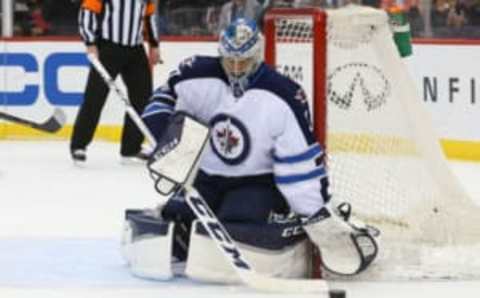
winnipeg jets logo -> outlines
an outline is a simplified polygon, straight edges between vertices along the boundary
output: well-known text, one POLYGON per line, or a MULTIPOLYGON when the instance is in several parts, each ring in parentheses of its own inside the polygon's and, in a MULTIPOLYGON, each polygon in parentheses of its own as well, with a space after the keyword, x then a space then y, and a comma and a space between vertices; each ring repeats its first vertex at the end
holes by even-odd
POLYGON ((230 165, 236 165, 244 161, 248 155, 250 148, 250 137, 244 124, 239 120, 231 116, 223 114, 219 114, 211 120, 212 134, 210 142, 213 151, 221 160, 230 165))
POLYGON ((230 130, 228 126, 227 127, 220 130, 221 131, 216 131, 217 137, 221 146, 221 147, 226 154, 228 154, 232 153, 234 149, 238 146, 239 142, 239 138, 234 136, 233 132, 230 130))

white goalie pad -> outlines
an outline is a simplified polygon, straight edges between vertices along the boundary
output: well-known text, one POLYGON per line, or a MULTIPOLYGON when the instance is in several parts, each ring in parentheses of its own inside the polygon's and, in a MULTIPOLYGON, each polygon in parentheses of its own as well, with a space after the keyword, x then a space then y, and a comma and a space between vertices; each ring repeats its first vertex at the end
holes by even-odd
MULTIPOLYGON (((130 272, 135 276, 142 278, 161 280, 168 280, 174 276, 171 265, 172 261, 172 247, 174 223, 164 223, 161 229, 151 234, 147 231, 139 232, 140 228, 136 222, 132 220, 126 219, 124 223, 124 227, 122 231, 121 250, 123 258, 126 260, 130 272)), ((142 219, 144 223, 148 224, 147 219, 142 219)))
MULTIPOLYGON (((270 276, 286 278, 304 278, 310 275, 311 270, 310 253, 311 253, 307 239, 280 250, 269 250, 240 243, 236 243, 250 265, 254 267, 257 272, 270 276)), ((195 221, 192 226, 189 250, 185 273, 190 278, 201 281, 228 284, 234 284, 242 282, 222 254, 217 248, 213 240, 205 235, 196 232, 199 222, 195 221)))
POLYGON ((184 113, 177 113, 172 119, 167 128, 165 133, 159 141, 152 159, 148 162, 148 167, 154 179, 156 179, 156 187, 159 192, 163 194, 168 194, 173 191, 175 186, 184 185, 194 171, 204 147, 209 137, 209 127, 184 113))

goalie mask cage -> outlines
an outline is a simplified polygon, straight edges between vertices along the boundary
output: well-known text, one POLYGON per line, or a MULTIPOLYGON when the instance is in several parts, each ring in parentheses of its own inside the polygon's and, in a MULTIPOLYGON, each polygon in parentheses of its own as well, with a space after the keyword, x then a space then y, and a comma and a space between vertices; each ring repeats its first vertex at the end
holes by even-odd
POLYGON ((333 202, 351 202, 354 215, 381 230, 379 256, 372 266, 356 278, 370 280, 386 280, 436 278, 480 278, 480 209, 464 191, 445 160, 428 113, 416 92, 416 87, 396 49, 385 12, 377 9, 352 5, 340 9, 323 11, 315 8, 291 9, 274 8, 265 16, 266 61, 301 84, 311 99, 315 134, 326 149, 333 202))

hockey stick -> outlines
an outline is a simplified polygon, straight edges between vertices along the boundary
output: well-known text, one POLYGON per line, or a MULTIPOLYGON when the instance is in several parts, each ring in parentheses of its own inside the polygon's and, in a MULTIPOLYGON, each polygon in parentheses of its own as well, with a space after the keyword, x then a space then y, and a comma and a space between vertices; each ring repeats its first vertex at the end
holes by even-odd
MULTIPOLYGON (((150 145, 152 150, 155 149, 157 143, 154 137, 150 131, 146 126, 141 118, 137 112, 133 107, 130 101, 126 95, 125 95, 112 78, 101 62, 96 56, 92 54, 88 54, 87 56, 89 60, 92 64, 95 70, 97 71, 111 91, 112 89, 124 104, 127 113, 137 126, 137 127, 145 137, 150 145)), ((172 191, 175 186, 176 185, 168 181, 165 181, 164 187, 170 191, 172 191)))
POLYGON ((6 120, 15 123, 31 127, 32 128, 46 132, 52 133, 56 132, 62 128, 66 121, 66 117, 63 111, 59 108, 55 108, 54 113, 47 119, 43 122, 38 123, 27 119, 22 118, 9 114, 0 111, 0 119, 6 120))
POLYGON ((149 143, 155 148, 156 143, 155 139, 143 122, 141 118, 133 107, 129 99, 128 98, 117 85, 103 65, 95 55, 89 54, 87 56, 90 61, 95 69, 100 75, 103 79, 109 88, 115 92, 125 105, 126 111, 127 113, 137 126, 144 135, 149 143))
POLYGON ((341 290, 330 290, 326 281, 318 279, 314 280, 308 279, 289 279, 272 277, 257 273, 244 257, 232 238, 201 196, 194 190, 190 182, 184 185, 186 192, 186 201, 210 236, 214 241, 217 247, 222 253, 244 284, 250 287, 261 291, 272 292, 295 293, 317 293, 318 297, 345 298, 345 291, 341 290))
MULTIPOLYGON (((329 290, 328 283, 324 280, 292 279, 277 278, 263 275, 258 273, 251 267, 238 248, 232 238, 201 196, 197 194, 193 186, 193 181, 196 175, 199 163, 197 159, 186 181, 178 186, 183 187, 186 192, 186 202, 200 221, 221 252, 237 274, 243 283, 252 288, 263 291, 276 292, 303 293, 309 293, 313 292, 318 293, 320 298, 324 297, 337 298, 345 297, 345 291, 341 290, 329 290)), ((126 105, 127 111, 138 126, 139 130, 145 135, 151 144, 156 147, 157 143, 151 133, 135 110, 132 108, 128 99, 121 91, 110 77, 99 60, 94 56, 89 56, 90 61, 111 89, 113 89, 126 105)))

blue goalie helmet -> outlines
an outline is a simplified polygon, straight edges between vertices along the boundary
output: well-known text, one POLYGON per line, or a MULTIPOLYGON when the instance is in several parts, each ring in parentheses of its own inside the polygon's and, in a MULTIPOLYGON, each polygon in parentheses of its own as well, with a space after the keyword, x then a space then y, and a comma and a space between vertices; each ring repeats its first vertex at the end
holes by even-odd
POLYGON ((245 18, 238 18, 228 25, 220 34, 219 47, 219 51, 222 65, 228 77, 233 90, 234 95, 238 97, 242 95, 248 85, 248 79, 251 74, 255 73, 258 68, 261 64, 263 60, 264 50, 264 39, 255 22, 245 18))

